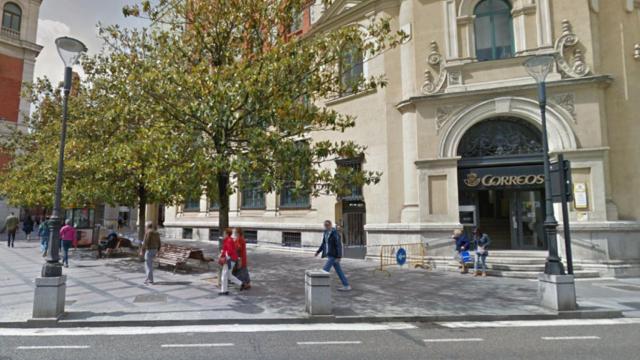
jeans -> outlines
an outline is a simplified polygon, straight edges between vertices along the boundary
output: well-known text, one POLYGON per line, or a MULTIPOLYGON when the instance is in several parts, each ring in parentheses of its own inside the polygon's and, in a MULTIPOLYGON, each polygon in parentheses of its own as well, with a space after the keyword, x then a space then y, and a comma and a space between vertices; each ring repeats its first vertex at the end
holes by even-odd
POLYGON ((60 242, 62 243, 63 256, 63 264, 68 266, 69 262, 68 261, 69 248, 70 249, 72 245, 72 241, 68 240, 64 240, 60 242))
POLYGON ((16 234, 16 229, 12 230, 7 230, 8 237, 7 240, 7 245, 11 247, 14 247, 14 245, 16 234))
POLYGON ((220 284, 221 286, 221 292, 228 292, 228 286, 229 280, 237 285, 243 285, 242 281, 232 274, 232 270, 235 264, 236 263, 230 260, 226 260, 228 261, 222 267, 222 272, 220 284))
POLYGON ((154 258, 156 255, 158 250, 154 249, 147 249, 144 256, 145 262, 145 272, 146 276, 145 281, 146 282, 154 283, 153 274, 153 262, 154 258))
POLYGON ((41 236, 40 239, 40 246, 41 252, 44 256, 47 252, 48 248, 49 236, 41 236))
POLYGON ((344 287, 348 287, 349 285, 348 281, 341 267, 340 263, 337 258, 332 257, 328 257, 327 261, 322 269, 326 272, 330 272, 330 271, 332 267, 334 268, 344 287))
POLYGON ((486 261, 487 255, 486 253, 482 254, 476 253, 475 255, 474 268, 474 272, 477 272, 478 270, 478 264, 480 261, 482 268, 482 272, 485 273, 486 271, 486 261))

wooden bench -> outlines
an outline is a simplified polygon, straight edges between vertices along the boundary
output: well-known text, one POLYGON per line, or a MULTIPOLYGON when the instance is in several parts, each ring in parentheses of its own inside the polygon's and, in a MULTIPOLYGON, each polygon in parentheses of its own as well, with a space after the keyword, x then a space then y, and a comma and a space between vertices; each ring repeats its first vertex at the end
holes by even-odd
POLYGON ((155 262, 159 265, 169 265, 174 267, 174 274, 179 267, 184 267, 191 255, 193 249, 186 247, 179 246, 170 244, 162 244, 160 249, 157 254, 155 258, 155 262))

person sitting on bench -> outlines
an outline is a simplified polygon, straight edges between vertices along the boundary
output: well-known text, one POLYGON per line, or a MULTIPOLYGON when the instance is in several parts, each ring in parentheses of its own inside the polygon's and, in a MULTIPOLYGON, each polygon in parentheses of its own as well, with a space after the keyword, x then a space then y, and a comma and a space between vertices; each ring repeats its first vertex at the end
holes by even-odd
POLYGON ((100 241, 99 245, 98 246, 98 257, 99 259, 103 257, 102 252, 105 251, 107 256, 112 252, 112 250, 116 248, 118 241, 118 235, 116 231, 112 229, 110 229, 110 231, 106 238, 106 240, 100 241))

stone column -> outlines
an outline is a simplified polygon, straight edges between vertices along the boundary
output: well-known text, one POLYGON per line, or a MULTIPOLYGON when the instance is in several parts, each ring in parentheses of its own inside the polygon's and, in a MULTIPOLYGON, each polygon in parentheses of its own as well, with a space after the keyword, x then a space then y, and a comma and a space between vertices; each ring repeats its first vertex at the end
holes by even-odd
POLYGON ((537 10, 536 14, 537 26, 537 40, 539 48, 548 48, 553 47, 552 30, 550 7, 549 0, 537 0, 537 10))
MULTIPOLYGON (((418 211, 417 172, 414 162, 417 160, 417 124, 415 108, 411 107, 403 110, 402 117, 403 163, 404 195, 403 209, 401 215, 401 222, 418 222, 418 211)), ((401 46, 400 50, 402 93, 402 98, 407 99, 417 94, 416 83, 415 42, 411 33, 411 38, 401 46)), ((403 0, 400 6, 399 22, 402 29, 409 29, 412 33, 413 7, 413 0, 403 0)))
POLYGON ((305 273, 305 308, 308 314, 314 316, 332 315, 331 286, 331 279, 329 273, 319 270, 307 270, 305 273))
POLYGON ((66 274, 59 277, 44 277, 36 278, 35 283, 35 290, 32 316, 34 320, 57 320, 64 314, 65 306, 66 284, 66 274))

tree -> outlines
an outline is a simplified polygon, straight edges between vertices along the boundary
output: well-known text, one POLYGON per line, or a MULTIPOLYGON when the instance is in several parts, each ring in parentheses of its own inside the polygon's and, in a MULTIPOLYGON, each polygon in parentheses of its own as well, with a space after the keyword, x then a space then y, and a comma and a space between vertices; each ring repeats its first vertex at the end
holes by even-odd
MULTIPOLYGON (((188 180, 200 152, 192 151, 192 143, 200 137, 168 127, 158 111, 153 111, 140 92, 127 81, 129 75, 121 64, 129 61, 125 55, 107 52, 84 60, 85 81, 76 80, 70 104, 70 117, 65 162, 64 207, 102 203, 113 205, 124 204, 138 206, 138 237, 142 239, 146 217, 146 205, 153 203, 173 203, 180 200, 180 194, 190 191, 186 186, 195 182, 188 180)), ((31 99, 35 106, 35 112, 28 121, 29 133, 16 131, 4 147, 17 154, 8 169, 7 175, 0 184, 0 190, 12 203, 30 207, 41 206, 50 207, 53 201, 53 189, 56 173, 58 138, 60 127, 62 97, 59 88, 55 88, 46 80, 40 80, 30 89, 31 99)))
POLYGON ((116 27, 104 28, 105 39, 114 52, 126 55, 130 61, 126 66, 132 84, 144 94, 154 110, 166 116, 174 128, 189 133, 200 133, 201 162, 196 166, 204 176, 196 182, 219 203, 219 229, 228 228, 229 196, 238 186, 237 176, 260 174, 264 192, 281 191, 286 187, 293 187, 294 193, 315 196, 324 193, 339 193, 345 191, 347 183, 371 184, 379 182, 380 172, 345 168, 332 172, 327 164, 338 159, 356 157, 365 152, 365 148, 351 141, 314 140, 321 133, 342 132, 355 125, 355 118, 337 112, 324 106, 323 100, 345 93, 370 89, 385 85, 384 77, 356 78, 344 83, 344 74, 360 64, 345 64, 345 52, 355 52, 369 59, 402 40, 403 33, 392 33, 388 19, 377 19, 366 27, 349 26, 304 38, 290 37, 288 31, 307 0, 226 0, 204 1, 159 0, 151 4, 150 0, 124 9, 125 15, 149 18, 157 26, 137 31, 127 31, 116 27))

